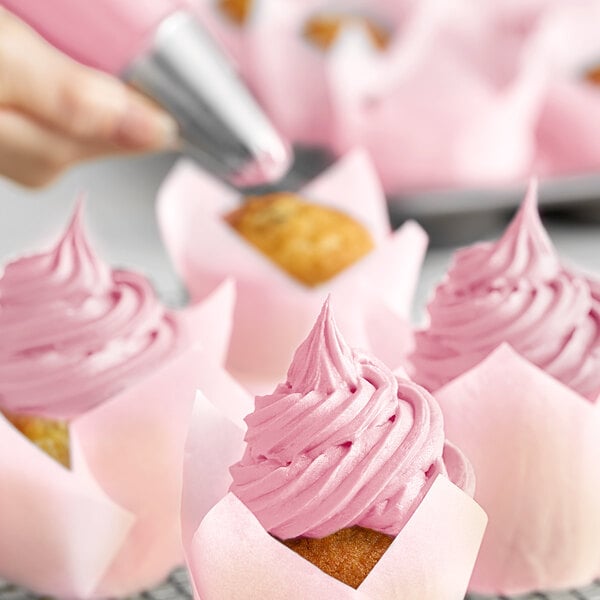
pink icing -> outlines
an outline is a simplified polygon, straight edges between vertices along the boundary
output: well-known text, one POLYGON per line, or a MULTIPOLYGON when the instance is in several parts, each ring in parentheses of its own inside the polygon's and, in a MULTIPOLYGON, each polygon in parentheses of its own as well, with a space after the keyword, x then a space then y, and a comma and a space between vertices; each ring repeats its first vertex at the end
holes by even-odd
POLYGON ((82 206, 79 205, 64 236, 50 251, 19 259, 7 265, 0 281, 0 409, 13 412, 34 414, 51 418, 71 418, 107 399, 156 366, 178 349, 181 339, 178 318, 162 307, 146 279, 135 273, 119 270, 113 271, 94 254, 86 239, 82 222, 82 206))
POLYGON ((358 525, 394 535, 400 531, 439 473, 447 475, 458 485, 472 492, 473 482, 470 466, 458 451, 445 443, 441 413, 432 395, 409 380, 397 378, 383 364, 364 353, 348 347, 337 330, 327 301, 312 331, 296 352, 285 383, 278 386, 272 395, 256 397, 255 411, 247 417, 246 451, 241 461, 231 468, 233 483, 231 489, 248 507, 268 531, 283 540, 300 536, 322 537, 346 527, 358 525))
POLYGON ((416 334, 416 348, 413 358, 416 381, 434 391, 477 364, 503 342, 507 342, 520 354, 584 396, 594 400, 600 392, 600 285, 563 266, 541 223, 537 209, 537 187, 532 183, 519 212, 500 240, 495 243, 481 243, 457 252, 447 276, 437 289, 428 307, 430 325, 416 334))

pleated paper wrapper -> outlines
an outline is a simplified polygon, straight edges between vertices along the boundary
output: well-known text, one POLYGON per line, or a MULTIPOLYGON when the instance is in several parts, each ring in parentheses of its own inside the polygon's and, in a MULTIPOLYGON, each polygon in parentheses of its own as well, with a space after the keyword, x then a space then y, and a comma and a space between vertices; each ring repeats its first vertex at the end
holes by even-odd
POLYGON ((230 382, 227 389, 198 394, 186 447, 182 509, 182 529, 187 561, 195 597, 199 600, 221 600, 226 597, 244 600, 300 600, 307 598, 382 600, 463 600, 486 522, 485 514, 473 500, 443 476, 439 477, 387 551, 357 590, 329 576, 270 536, 240 500, 228 491, 231 479, 227 468, 242 456, 244 445, 244 416, 251 410, 252 402, 246 393, 230 382))
POLYGON ((236 280, 237 296, 231 344, 227 365, 237 378, 254 392, 261 392, 270 388, 284 376, 295 349, 312 327, 314 316, 330 293, 336 306, 336 319, 346 339, 354 346, 370 349, 389 364, 397 365, 413 346, 409 319, 412 301, 427 243, 426 234, 415 222, 408 222, 395 232, 391 232, 384 196, 370 161, 362 151, 357 149, 299 191, 304 198, 339 210, 349 215, 368 229, 376 246, 369 254, 327 282, 312 288, 300 284, 247 242, 225 222, 224 216, 238 207, 242 199, 238 193, 226 187, 188 162, 178 164, 161 189, 158 208, 161 231, 167 248, 194 301, 200 300, 227 277, 236 280))
POLYGON ((212 381, 220 376, 220 362, 226 352, 234 293, 232 282, 226 282, 201 304, 187 311, 181 325, 187 324, 189 339, 199 340, 145 378, 70 422, 71 469, 65 468, 40 450, 0 415, 0 577, 37 593, 62 598, 95 598, 124 596, 157 584, 176 566, 183 563, 179 522, 184 441, 194 400, 194 390, 199 386, 211 388, 212 381))

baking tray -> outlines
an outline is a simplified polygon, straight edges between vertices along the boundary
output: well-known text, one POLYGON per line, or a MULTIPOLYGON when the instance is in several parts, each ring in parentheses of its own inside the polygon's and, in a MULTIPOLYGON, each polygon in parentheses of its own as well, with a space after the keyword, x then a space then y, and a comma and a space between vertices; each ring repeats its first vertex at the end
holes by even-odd
MULTIPOLYGON (((388 204, 392 224, 396 227, 408 219, 417 220, 427 231, 433 246, 466 244, 479 240, 498 230, 519 205, 524 196, 527 181, 516 184, 487 188, 463 188, 422 191, 390 195, 388 204)), ((600 173, 586 173, 584 174, 540 179, 539 205, 541 212, 559 212, 568 218, 600 221, 600 173)), ((335 162, 335 156, 321 148, 296 147, 294 166, 283 180, 272 186, 263 186, 243 191, 247 194, 259 194, 277 190, 296 190, 335 162)))
MULTIPOLYGON (((526 183, 493 188, 477 188, 430 191, 401 195, 390 198, 389 207, 392 220, 396 225, 407 219, 414 219, 420 222, 427 231, 434 245, 446 245, 467 244, 481 239, 499 228, 519 205, 525 195, 526 183)), ((600 222, 600 174, 593 173, 553 178, 540 179, 538 202, 542 214, 558 213, 565 219, 600 222)))

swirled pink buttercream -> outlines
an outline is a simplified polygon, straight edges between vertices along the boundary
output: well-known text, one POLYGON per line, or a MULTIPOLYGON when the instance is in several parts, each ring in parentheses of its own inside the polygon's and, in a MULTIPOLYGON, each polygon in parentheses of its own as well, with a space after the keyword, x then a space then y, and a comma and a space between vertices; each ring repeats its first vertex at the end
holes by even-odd
POLYGON ((180 341, 178 318, 159 303, 150 285, 142 275, 122 270, 112 270, 94 254, 86 239, 82 222, 82 208, 80 204, 63 238, 50 251, 22 258, 7 265, 0 279, 0 409, 15 413, 25 413, 52 418, 71 418, 109 398, 152 369, 178 349, 180 341))
POLYGON ((246 451, 241 461, 231 468, 233 483, 231 489, 250 509, 267 530, 282 540, 300 536, 323 537, 343 528, 357 525, 393 535, 399 532, 439 474, 449 475, 456 484, 472 492, 473 479, 470 466, 458 451, 445 443, 442 418, 439 407, 427 391, 410 381, 396 378, 383 364, 364 353, 348 348, 336 327, 327 301, 310 335, 297 350, 289 370, 286 383, 279 385, 271 395, 257 397, 255 411, 247 417, 246 451))
POLYGON ((600 392, 600 285, 563 266, 541 223, 537 209, 537 186, 532 182, 519 212, 500 240, 495 243, 483 243, 457 252, 450 269, 428 306, 429 325, 416 334, 416 349, 412 358, 415 380, 430 389, 435 390, 477 364, 499 345, 505 341, 527 359, 589 399, 595 400, 600 392))

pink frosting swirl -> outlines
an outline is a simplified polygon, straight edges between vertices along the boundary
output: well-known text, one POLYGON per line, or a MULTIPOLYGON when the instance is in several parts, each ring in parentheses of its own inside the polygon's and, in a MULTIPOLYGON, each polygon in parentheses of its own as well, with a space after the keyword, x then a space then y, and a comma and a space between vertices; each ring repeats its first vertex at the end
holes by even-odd
POLYGON ((48 252, 19 259, 7 265, 0 281, 0 409, 13 412, 34 414, 51 418, 71 418, 106 400, 149 371, 178 349, 181 339, 178 318, 159 303, 150 285, 144 277, 131 272, 111 269, 94 254, 85 237, 82 222, 82 208, 80 204, 63 238, 48 252))
POLYGON ((415 380, 429 389, 434 390, 476 365, 500 344, 506 341, 520 354, 584 396, 595 400, 600 392, 600 286, 580 274, 567 270, 561 263, 541 223, 537 209, 537 189, 533 182, 516 217, 498 242, 478 244, 457 252, 450 269, 428 306, 429 324, 424 330, 417 332, 415 353, 412 358, 415 380))
POLYGON ((257 397, 255 411, 247 417, 246 449, 242 460, 231 468, 233 482, 231 489, 249 508, 269 532, 283 540, 300 536, 323 537, 343 528, 358 525, 394 535, 400 531, 439 474, 448 475, 458 485, 472 493, 473 479, 470 466, 458 451, 445 443, 441 411, 428 391, 408 380, 396 378, 383 364, 347 346, 336 327, 327 301, 310 335, 297 350, 284 384, 280 384, 271 395, 257 397))

